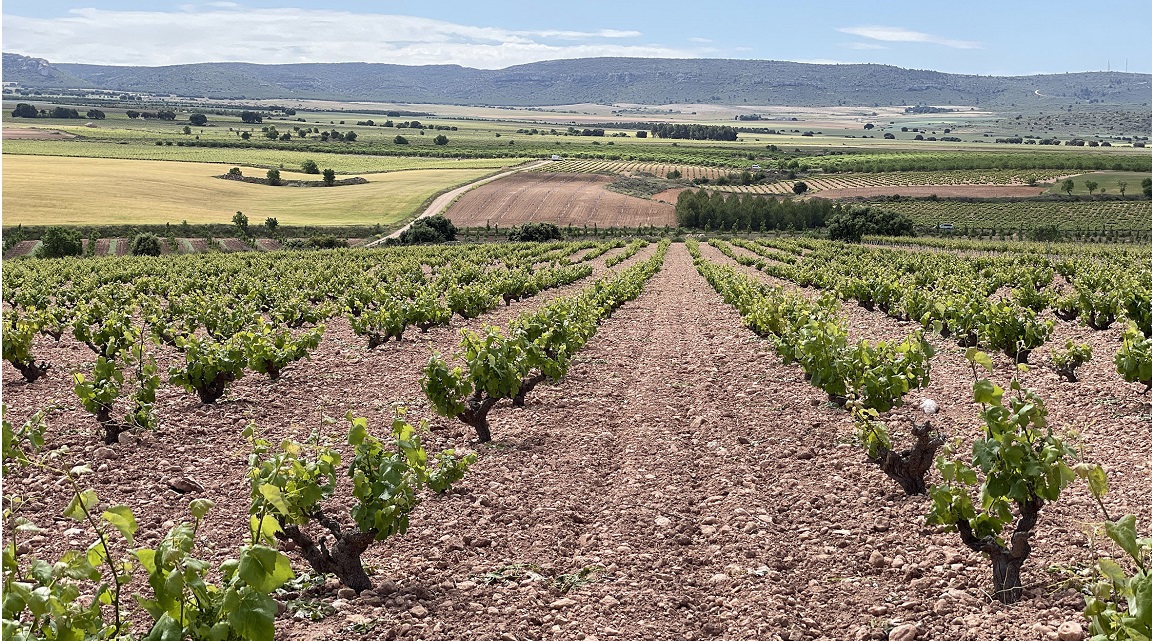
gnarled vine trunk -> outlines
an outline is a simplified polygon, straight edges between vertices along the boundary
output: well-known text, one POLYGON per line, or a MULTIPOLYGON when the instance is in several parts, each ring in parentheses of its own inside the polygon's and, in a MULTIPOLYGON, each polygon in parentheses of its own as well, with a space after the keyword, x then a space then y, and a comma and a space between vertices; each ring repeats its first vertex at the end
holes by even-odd
POLYGON ((464 411, 456 415, 458 419, 471 426, 476 430, 478 441, 482 443, 492 441, 487 416, 491 408, 497 403, 499 399, 485 396, 482 390, 478 390, 467 400, 464 411))
POLYGON ((960 519, 956 524, 964 544, 972 550, 988 554, 992 562, 994 594, 994 598, 1005 604, 1012 604, 1020 601, 1023 595, 1023 587, 1020 577, 1021 567, 1030 555, 1031 549, 1029 539, 1038 519, 1038 514, 1044 503, 1041 499, 1034 497, 1029 502, 1017 504, 1020 510, 1020 518, 1006 546, 1001 544, 993 536, 976 537, 968 520, 960 519))
POLYGON ((37 365, 34 359, 27 362, 10 361, 22 375, 26 382, 30 383, 34 382, 39 378, 47 373, 51 366, 46 362, 42 362, 37 365))
POLYGON ((547 376, 542 373, 538 373, 527 378, 522 381, 519 389, 512 401, 513 407, 524 407, 525 403, 526 395, 532 391, 538 384, 546 380, 547 376))
POLYGON ((931 424, 926 422, 922 425, 914 425, 911 433, 916 439, 912 448, 897 452, 882 447, 876 458, 872 459, 888 476, 898 483, 908 496, 927 494, 927 485, 925 480, 926 472, 934 465, 936 451, 944 444, 943 439, 932 429, 931 424))
POLYGON ((318 511, 311 516, 332 533, 335 542, 330 549, 323 537, 318 542, 294 524, 281 524, 282 532, 275 535, 279 538, 293 541, 299 549, 301 554, 315 572, 323 574, 335 574, 345 586, 359 592, 372 588, 372 583, 363 566, 361 556, 375 540, 375 531, 363 532, 358 529, 344 531, 338 521, 326 516, 322 511, 318 511))

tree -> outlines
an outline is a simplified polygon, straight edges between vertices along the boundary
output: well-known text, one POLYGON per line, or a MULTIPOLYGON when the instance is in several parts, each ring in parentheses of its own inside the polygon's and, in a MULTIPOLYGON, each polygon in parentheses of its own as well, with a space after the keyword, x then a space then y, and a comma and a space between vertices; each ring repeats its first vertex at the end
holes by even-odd
POLYGON ((87 118, 95 120, 102 120, 106 118, 106 114, 100 110, 96 109, 89 109, 86 114, 87 118))
POLYGON ((866 130, 870 130, 874 129, 875 125, 872 123, 868 123, 864 125, 863 129, 866 130))
POLYGON ((1143 194, 1147 197, 1152 198, 1152 178, 1146 178, 1142 180, 1141 185, 1143 194))
POLYGON ((258 113, 251 111, 242 111, 240 115, 242 122, 249 124, 256 124, 262 122, 262 116, 258 113))
POLYGON ((243 176, 242 171, 239 167, 233 167, 229 169, 228 174, 230 176, 241 177, 243 176))
POLYGON ((355 131, 348 131, 344 136, 344 140, 348 142, 353 142, 357 139, 357 135, 355 131))
POLYGON ((279 137, 279 133, 274 126, 268 128, 264 133, 265 137, 271 140, 275 140, 279 137))
POLYGON ((1128 183, 1125 181, 1118 181, 1117 184, 1118 189, 1121 196, 1124 196, 1125 194, 1128 183))
POLYGON ((316 162, 310 159, 305 159, 301 164, 302 169, 304 174, 319 174, 320 171, 316 162))
POLYGON ((326 186, 333 186, 336 180, 336 175, 334 169, 328 168, 323 171, 323 181, 326 186))
POLYGON ((125 113, 126 116, 131 119, 136 119, 140 117, 140 112, 133 110, 127 110, 125 113))
POLYGON ((509 241, 532 242, 541 242, 551 240, 560 240, 562 236, 559 227, 553 223, 545 222, 530 222, 522 225, 518 228, 514 228, 510 233, 508 237, 509 241))
POLYGON ((251 138, 251 134, 249 132, 245 131, 240 134, 240 136, 243 140, 247 141, 251 138))
POLYGON ((436 136, 433 140, 434 145, 443 146, 448 144, 449 140, 447 137, 442 134, 436 136))
POLYGON ((1085 180, 1085 187, 1089 192, 1090 195, 1093 195, 1095 191, 1099 186, 1097 182, 1090 180, 1085 180))
POLYGON ((142 233, 136 235, 132 240, 130 246, 130 253, 134 256, 157 256, 161 255, 161 241, 157 235, 150 233, 142 233))
POLYGON ((280 173, 278 169, 273 168, 268 170, 267 175, 267 179, 270 185, 274 186, 278 186, 282 184, 281 181, 280 173))
POLYGON ((240 229, 243 234, 248 235, 248 230, 249 220, 247 216, 238 210, 232 219, 233 224, 240 229))
POLYGON ((793 185, 792 190, 793 192, 798 195, 802 194, 808 191, 808 187, 806 183, 802 181, 798 181, 793 185))
POLYGON ((398 135, 393 140, 394 144, 399 145, 404 145, 408 144, 408 140, 402 136, 398 135))
POLYGON ((196 126, 203 126, 207 124, 208 120, 205 114, 198 113, 194 113, 189 116, 189 124, 196 126))
POLYGON ((275 231, 278 227, 279 224, 277 218, 273 217, 267 217, 264 223, 265 227, 270 231, 275 231))
POLYGON ((13 117, 29 118, 36 118, 39 114, 39 110, 33 105, 26 103, 19 103, 13 111, 12 114, 13 117))
POLYGON ((1066 194, 1071 195, 1071 193, 1074 189, 1075 185, 1074 181, 1070 178, 1061 181, 1060 190, 1066 192, 1066 194))
POLYGON ((81 117, 76 109, 57 106, 50 112, 49 117, 53 118, 70 119, 77 119, 81 117))
POLYGON ((183 129, 183 134, 188 135, 189 135, 193 132, 189 126, 184 126, 183 129))
POLYGON ((55 258, 69 256, 79 256, 82 252, 82 245, 81 236, 78 230, 57 226, 46 229, 41 238, 42 243, 36 255, 42 258, 55 258))
POLYGON ((636 132, 635 137, 638 138, 647 138, 648 136, 648 131, 644 130, 641 130, 636 132))

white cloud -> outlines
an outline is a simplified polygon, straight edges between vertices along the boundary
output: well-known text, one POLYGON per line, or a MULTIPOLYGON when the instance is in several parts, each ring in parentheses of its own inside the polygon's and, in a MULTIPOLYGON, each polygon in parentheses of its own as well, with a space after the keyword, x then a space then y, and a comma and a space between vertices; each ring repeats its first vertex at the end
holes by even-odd
POLYGON ((5 14, 3 22, 4 50, 61 62, 151 66, 207 62, 297 63, 302 62, 377 62, 412 65, 455 64, 478 68, 498 68, 542 60, 604 56, 655 57, 698 57, 702 52, 654 44, 622 43, 618 40, 642 37, 642 32, 609 28, 593 31, 546 30, 524 31, 465 25, 419 17, 329 10, 247 8, 230 2, 213 2, 206 5, 184 5, 180 11, 119 11, 90 8, 72 10, 65 17, 33 18, 5 14))
POLYGON ((694 43, 705 44, 709 44, 713 42, 713 40, 707 38, 697 37, 691 37, 687 40, 694 43))
POLYGON ((906 42, 934 44, 957 49, 976 49, 981 48, 980 42, 950 39, 926 33, 895 27, 870 25, 872 26, 863 26, 839 28, 837 31, 870 39, 888 42, 906 42))

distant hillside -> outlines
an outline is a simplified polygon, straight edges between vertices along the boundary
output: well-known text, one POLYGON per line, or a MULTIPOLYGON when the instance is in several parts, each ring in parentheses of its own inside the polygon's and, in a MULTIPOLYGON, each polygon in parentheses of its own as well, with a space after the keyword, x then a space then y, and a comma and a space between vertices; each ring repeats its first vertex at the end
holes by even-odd
POLYGON ((263 65, 243 63, 207 63, 158 67, 134 67, 55 63, 4 52, 2 80, 33 88, 102 89, 223 98, 280 99, 300 98, 369 101, 528 106, 582 103, 641 103, 772 104, 794 106, 949 104, 993 106, 1051 106, 1081 102, 1145 106, 1152 101, 1152 75, 1102 72, 1006 77, 963 75, 876 65, 825 65, 756 60, 597 58, 537 62, 498 70, 480 70, 451 65, 415 66, 361 63, 263 65))

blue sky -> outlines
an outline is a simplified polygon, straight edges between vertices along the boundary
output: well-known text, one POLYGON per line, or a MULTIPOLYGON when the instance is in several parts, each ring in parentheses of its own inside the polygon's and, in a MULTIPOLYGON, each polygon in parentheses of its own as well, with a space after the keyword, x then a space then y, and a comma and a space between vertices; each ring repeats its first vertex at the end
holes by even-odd
POLYGON ((404 64, 455 64, 493 69, 545 59, 603 56, 755 58, 809 62, 867 62, 960 73, 1008 75, 1113 69, 1152 73, 1152 43, 1144 32, 1150 20, 1148 0, 1048 1, 820 1, 638 2, 590 0, 576 2, 390 1, 246 0, 239 2, 173 2, 168 0, 100 2, 6 0, 3 4, 3 50, 64 62, 152 65, 215 61, 276 63, 365 61, 404 64))

